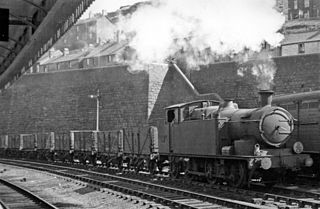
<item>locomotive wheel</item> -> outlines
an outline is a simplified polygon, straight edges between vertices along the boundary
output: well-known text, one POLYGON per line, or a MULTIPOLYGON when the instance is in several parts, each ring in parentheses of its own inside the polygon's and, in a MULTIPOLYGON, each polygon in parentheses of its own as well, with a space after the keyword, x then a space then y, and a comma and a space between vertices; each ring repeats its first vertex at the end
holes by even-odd
POLYGON ((246 168, 244 164, 239 162, 238 164, 233 164, 230 166, 229 175, 227 176, 227 180, 229 185, 235 187, 241 187, 245 185, 246 181, 246 168))
POLYGON ((206 165, 208 166, 207 167, 206 178, 209 184, 214 184, 218 183, 218 177, 215 176, 219 174, 218 166, 215 167, 215 165, 211 163, 210 163, 206 165))

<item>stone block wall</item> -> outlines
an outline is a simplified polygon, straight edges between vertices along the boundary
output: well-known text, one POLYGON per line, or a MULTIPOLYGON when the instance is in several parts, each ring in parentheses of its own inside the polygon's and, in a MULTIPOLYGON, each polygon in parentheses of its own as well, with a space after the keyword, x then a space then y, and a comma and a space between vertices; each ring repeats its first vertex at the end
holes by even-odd
POLYGON ((147 100, 148 96, 148 76, 147 72, 143 71, 132 73, 127 70, 125 66, 116 66, 112 67, 88 70, 79 70, 37 74, 31 74, 24 76, 8 89, 0 95, 1 116, 0 127, 2 133, 25 133, 54 131, 56 132, 72 130, 93 130, 96 126, 96 100, 89 98, 89 95, 96 93, 99 88, 101 96, 100 121, 100 130, 110 130, 119 128, 124 126, 129 127, 146 122, 147 115, 146 111, 148 104, 147 100))
POLYGON ((303 92, 315 90, 320 90, 320 54, 312 54, 310 55, 302 55, 274 58, 275 62, 278 67, 275 77, 274 81, 275 85, 275 91, 279 94, 283 94, 303 92))
POLYGON ((201 67, 200 71, 191 71, 190 76, 191 81, 199 91, 201 93, 205 93, 214 92, 218 94, 225 99, 234 99, 240 106, 245 107, 250 107, 258 105, 257 95, 258 87, 258 83, 254 76, 249 71, 245 71, 243 76, 238 74, 239 64, 235 62, 225 62, 201 67))
MULTIPOLYGON (((250 64, 246 63, 227 62, 223 63, 214 64, 202 67, 199 71, 192 71, 190 74, 190 80, 199 91, 200 93, 215 92, 219 94, 223 98, 233 98, 238 103, 240 107, 256 107, 259 103, 259 97, 257 93, 259 90, 259 79, 252 74, 250 70, 243 72, 243 75, 239 75, 238 70, 242 67, 250 64)), ((278 57, 273 59, 276 70, 273 81, 272 88, 275 92, 275 94, 283 94, 297 92, 302 92, 316 90, 320 89, 320 54, 311 54, 309 55, 301 55, 282 57, 278 57)))

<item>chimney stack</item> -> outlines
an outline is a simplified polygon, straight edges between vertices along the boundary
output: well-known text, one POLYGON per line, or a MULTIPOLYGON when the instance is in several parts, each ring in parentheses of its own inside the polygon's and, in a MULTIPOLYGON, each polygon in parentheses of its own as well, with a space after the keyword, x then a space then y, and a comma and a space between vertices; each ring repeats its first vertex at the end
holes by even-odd
POLYGON ((263 107, 267 105, 271 106, 272 100, 272 96, 274 93, 274 91, 270 90, 260 90, 259 93, 260 94, 260 98, 261 106, 263 107))
POLYGON ((63 56, 65 56, 69 54, 69 49, 68 48, 64 48, 63 51, 63 56))
POLYGON ((48 56, 49 58, 53 58, 53 54, 55 50, 53 49, 55 48, 51 48, 48 53, 49 53, 48 56))

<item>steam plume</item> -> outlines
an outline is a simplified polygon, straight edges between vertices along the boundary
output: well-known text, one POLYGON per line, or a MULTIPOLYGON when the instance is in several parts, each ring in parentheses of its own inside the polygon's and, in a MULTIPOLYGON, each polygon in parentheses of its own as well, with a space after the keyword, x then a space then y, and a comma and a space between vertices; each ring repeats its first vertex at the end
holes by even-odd
POLYGON ((120 23, 120 27, 123 32, 123 38, 130 40, 130 45, 136 49, 138 59, 150 62, 161 62, 169 56, 182 51, 186 57, 189 57, 193 64, 198 64, 209 63, 213 61, 213 55, 227 55, 240 52, 245 48, 253 50, 259 50, 263 40, 267 41, 270 45, 277 45, 283 37, 276 32, 284 22, 284 17, 274 9, 275 1, 269 0, 180 0, 158 0, 142 6, 134 13, 130 17, 126 16, 120 23))

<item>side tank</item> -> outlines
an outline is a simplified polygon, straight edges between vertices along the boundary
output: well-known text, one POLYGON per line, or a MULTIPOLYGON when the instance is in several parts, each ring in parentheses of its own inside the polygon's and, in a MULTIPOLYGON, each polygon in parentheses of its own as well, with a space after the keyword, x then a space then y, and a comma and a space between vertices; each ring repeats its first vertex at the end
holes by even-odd
POLYGON ((292 132, 294 128, 294 124, 292 115, 284 109, 280 107, 275 107, 271 106, 272 97, 273 91, 264 90, 259 92, 261 96, 261 107, 252 109, 238 109, 236 105, 233 104, 232 101, 228 101, 218 112, 220 118, 226 118, 227 122, 227 129, 228 136, 233 140, 246 139, 254 140, 257 142, 275 147, 279 147, 285 143, 289 139, 292 132))

